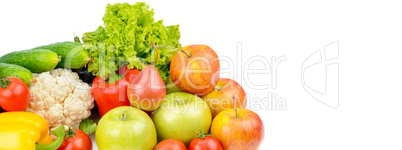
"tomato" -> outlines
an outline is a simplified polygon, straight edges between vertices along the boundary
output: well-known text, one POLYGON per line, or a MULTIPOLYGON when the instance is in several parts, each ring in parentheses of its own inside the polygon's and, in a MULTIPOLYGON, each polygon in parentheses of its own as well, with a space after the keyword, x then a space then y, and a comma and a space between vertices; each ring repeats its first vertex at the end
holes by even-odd
POLYGON ((120 69, 116 71, 116 74, 121 75, 125 75, 131 70, 129 69, 128 69, 127 65, 123 65, 123 66, 119 68, 120 69))
POLYGON ((223 149, 221 145, 218 140, 214 137, 206 134, 207 133, 203 133, 200 129, 200 134, 197 134, 198 138, 196 138, 190 143, 189 150, 221 150, 223 149))
POLYGON ((186 145, 185 147, 184 143, 179 140, 175 139, 166 139, 168 140, 164 140, 157 144, 157 146, 153 149, 156 150, 187 150, 186 145))
POLYGON ((78 129, 73 129, 71 128, 66 131, 66 135, 67 139, 66 138, 57 150, 92 150, 92 142, 90 138, 87 134, 82 131, 78 129))
POLYGON ((30 93, 28 87, 23 81, 18 78, 14 77, 6 77, 8 78, 0 79, 0 106, 6 111, 25 111, 27 108, 30 102, 31 98, 30 93))
POLYGON ((132 80, 130 79, 133 79, 139 72, 140 74, 140 71, 136 69, 131 69, 125 76, 125 80, 129 82, 132 80))

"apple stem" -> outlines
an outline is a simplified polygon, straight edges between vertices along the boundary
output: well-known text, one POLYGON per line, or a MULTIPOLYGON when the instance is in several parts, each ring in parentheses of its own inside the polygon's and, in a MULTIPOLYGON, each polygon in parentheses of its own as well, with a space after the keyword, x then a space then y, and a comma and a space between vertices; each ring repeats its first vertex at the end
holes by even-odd
POLYGON ((234 105, 235 117, 238 118, 237 108, 236 103, 236 94, 234 97, 233 95, 234 105))
POLYGON ((183 52, 189 59, 190 56, 183 50, 180 51, 183 52))
POLYGON ((153 47, 155 48, 156 54, 155 62, 154 62, 153 66, 155 66, 157 62, 159 53, 158 52, 158 51, 153 41, 152 43, 153 47))
POLYGON ((178 105, 180 105, 180 104, 177 99, 175 100, 178 105))
POLYGON ((125 115, 126 111, 125 109, 122 114, 122 121, 126 121, 127 115, 125 115))
POLYGON ((190 99, 190 96, 185 102, 185 104, 189 103, 190 99))

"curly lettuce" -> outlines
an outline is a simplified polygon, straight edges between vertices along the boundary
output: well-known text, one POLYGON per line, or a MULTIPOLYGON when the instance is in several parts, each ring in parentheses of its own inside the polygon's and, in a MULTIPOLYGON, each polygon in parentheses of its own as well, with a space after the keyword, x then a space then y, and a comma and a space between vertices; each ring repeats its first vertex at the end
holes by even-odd
POLYGON ((163 26, 163 20, 155 21, 153 17, 154 13, 153 9, 149 9, 149 6, 145 3, 141 2, 137 2, 134 6, 126 3, 108 4, 103 18, 104 26, 100 26, 95 31, 84 33, 82 40, 84 43, 83 47, 88 50, 90 55, 93 60, 88 66, 88 71, 92 72, 94 76, 99 76, 103 79, 108 79, 113 81, 117 80, 117 76, 115 72, 122 66, 126 64, 129 69, 136 68, 140 70, 146 66, 154 63, 155 57, 155 52, 151 42, 154 42, 159 52, 158 60, 156 64, 154 64, 163 80, 166 81, 170 71, 170 62, 174 54, 181 48, 181 44, 179 42, 180 36, 179 25, 167 26, 163 26))

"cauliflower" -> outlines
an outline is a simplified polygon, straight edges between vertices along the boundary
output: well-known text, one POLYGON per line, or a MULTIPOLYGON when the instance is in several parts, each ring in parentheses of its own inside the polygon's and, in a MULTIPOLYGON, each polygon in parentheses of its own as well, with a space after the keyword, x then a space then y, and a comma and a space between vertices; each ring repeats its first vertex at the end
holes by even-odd
POLYGON ((34 74, 34 78, 36 78, 36 82, 32 83, 32 84, 29 88, 31 95, 31 101, 26 111, 35 113, 45 118, 49 124, 49 127, 54 128, 63 125, 77 128, 82 120, 88 118, 91 114, 91 110, 94 106, 94 99, 91 93, 91 88, 88 84, 83 82, 79 79, 78 74, 68 69, 59 68, 51 71, 49 75, 49 73, 34 74))

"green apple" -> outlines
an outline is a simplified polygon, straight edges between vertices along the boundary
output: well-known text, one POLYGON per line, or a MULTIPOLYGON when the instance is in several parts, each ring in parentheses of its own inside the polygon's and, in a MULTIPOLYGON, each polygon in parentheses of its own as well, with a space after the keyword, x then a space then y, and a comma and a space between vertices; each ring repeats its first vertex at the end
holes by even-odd
POLYGON ((179 90, 181 89, 177 87, 173 82, 170 76, 168 76, 166 87, 166 94, 168 94, 176 92, 182 92, 182 90, 179 90))
POLYGON ((176 92, 167 95, 161 105, 152 116, 153 121, 154 121, 158 136, 158 140, 161 141, 167 139, 177 139, 183 142, 188 146, 191 141, 196 138, 198 134, 200 129, 205 132, 208 132, 210 128, 212 116, 208 104, 199 97, 195 95, 183 92, 176 92))
POLYGON ((129 149, 144 150, 148 150, 153 149, 157 142, 157 136, 155 127, 150 117, 143 111, 133 107, 127 106, 122 106, 113 109, 106 113, 100 120, 97 128, 95 134, 95 138, 97 145, 100 150, 106 150, 115 149, 122 150, 129 149))

